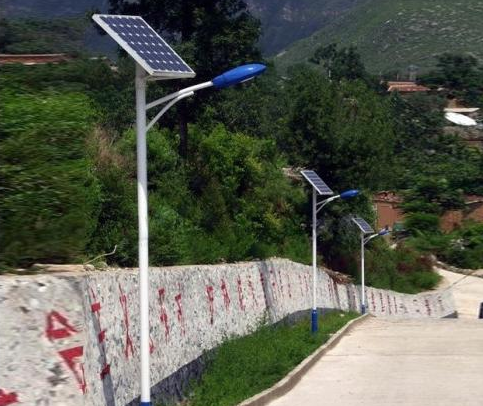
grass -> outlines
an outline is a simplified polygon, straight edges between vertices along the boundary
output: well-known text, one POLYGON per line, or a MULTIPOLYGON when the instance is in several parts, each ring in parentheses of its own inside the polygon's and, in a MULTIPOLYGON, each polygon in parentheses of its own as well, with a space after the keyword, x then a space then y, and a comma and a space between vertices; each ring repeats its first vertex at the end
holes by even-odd
POLYGON ((303 360, 329 339, 331 335, 337 331, 349 321, 357 317, 357 313, 332 312, 319 317, 319 331, 315 334, 310 333, 310 320, 306 318, 292 325, 281 323, 275 326, 263 326, 255 332, 247 336, 227 340, 214 352, 202 377, 201 381, 193 387, 192 393, 186 404, 190 406, 227 406, 234 405, 268 388, 281 379, 303 360))

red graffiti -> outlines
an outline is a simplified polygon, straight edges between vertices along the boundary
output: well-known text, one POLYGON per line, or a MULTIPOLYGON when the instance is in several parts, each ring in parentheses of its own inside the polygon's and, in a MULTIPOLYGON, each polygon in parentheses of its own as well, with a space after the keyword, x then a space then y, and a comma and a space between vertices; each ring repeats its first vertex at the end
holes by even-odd
POLYGON ((371 291, 371 299, 372 303, 373 311, 376 311, 375 297, 374 292, 371 291))
POLYGON ((340 298, 339 295, 338 286, 335 281, 331 279, 331 282, 333 290, 335 296, 336 304, 338 304, 340 308, 340 298))
POLYGON ((209 310, 210 314, 210 324, 213 324, 214 320, 214 290, 213 286, 206 286, 206 291, 208 299, 209 310))
POLYGON ((14 392, 8 393, 1 389, 0 390, 0 406, 7 406, 19 402, 18 397, 18 395, 14 392))
POLYGON ((170 329, 169 326, 168 321, 168 317, 165 305, 165 290, 166 289, 162 288, 158 290, 160 307, 161 307, 161 312, 160 319, 163 325, 164 325, 165 333, 165 338, 166 344, 169 340, 170 329))
POLYGON ((110 365, 108 364, 106 364, 101 371, 100 376, 101 380, 105 378, 106 376, 110 374, 110 365))
MULTIPOLYGON (((46 315, 46 327, 45 334, 50 341, 67 338, 72 336, 78 332, 69 322, 68 319, 57 311, 52 311, 46 315), (62 327, 54 326, 57 324, 64 326, 62 327)), ((83 364, 76 359, 80 358, 83 354, 83 346, 76 347, 58 351, 58 353, 61 356, 73 373, 83 393, 86 393, 86 384, 84 374, 83 364)))
MULTIPOLYGON (((280 270, 278 270, 279 282, 280 290, 282 298, 284 295, 284 287, 282 278, 280 270)), ((276 276, 275 277, 276 279, 276 276)))
POLYGON ((289 298, 292 298, 291 286, 290 277, 290 276, 291 275, 287 274, 287 282, 288 292, 289 298))
POLYGON ((129 359, 129 350, 131 353, 131 355, 134 355, 134 350, 132 340, 130 336, 129 329, 129 318, 127 304, 127 297, 125 293, 124 293, 120 284, 119 283, 120 297, 119 299, 120 301, 123 313, 126 333, 125 346, 125 357, 129 359))
POLYGON ((240 276, 238 276, 237 279, 237 288, 239 304, 241 310, 244 311, 245 311, 245 307, 243 294, 242 283, 240 276))
POLYGON ((302 298, 304 293, 303 290, 303 285, 302 278, 301 274, 298 274, 299 281, 299 285, 301 292, 302 298))
POLYGON ((306 292, 309 292, 309 288, 307 280, 307 275, 305 274, 303 275, 304 277, 305 288, 306 292))
POLYGON ((69 337, 78 332, 72 325, 70 325, 66 317, 65 317, 56 311, 51 311, 47 316, 47 320, 46 335, 49 340, 52 341, 55 339, 61 339, 69 337), (53 328, 56 323, 62 324, 63 328, 53 328))
POLYGON ((437 300, 441 311, 444 312, 445 308, 443 304, 442 298, 439 295, 437 299, 437 300))
POLYGON ((258 308, 258 302, 255 293, 252 281, 251 280, 251 275, 248 275, 248 284, 252 297, 254 303, 258 308))
POLYGON ((425 299, 425 305, 428 316, 431 316, 431 307, 428 299, 425 299))
POLYGON ((177 305, 177 317, 181 327, 181 333, 183 337, 185 334, 185 324, 184 320, 182 306, 182 302, 181 304, 182 296, 180 292, 179 294, 175 296, 175 300, 177 305))
POLYGON ((334 298, 333 289, 331 284, 331 280, 329 278, 327 281, 327 284, 329 296, 331 303, 332 303, 334 298))
POLYGON ((381 305, 381 313, 384 313, 385 311, 385 307, 383 299, 383 296, 381 292, 379 292, 380 301, 381 305))
POLYGON ((100 315, 101 307, 101 303, 96 301, 97 299, 93 289, 91 289, 92 298, 94 302, 91 306, 91 310, 95 315, 99 331, 98 337, 98 341, 100 345, 100 349, 103 366, 100 373, 100 378, 103 379, 110 373, 110 366, 107 362, 106 350, 104 341, 106 337, 106 330, 101 327, 100 315))
POLYGON ((225 281, 223 278, 221 281, 221 288, 224 302, 226 310, 228 310, 230 305, 230 299, 225 281))
POLYGON ((154 343, 151 337, 150 338, 149 351, 151 355, 154 352, 155 348, 154 343))
POLYGON ((83 347, 81 346, 76 347, 60 351, 59 350, 59 354, 63 358, 70 370, 73 372, 76 379, 79 385, 84 394, 86 391, 86 382, 85 380, 83 364, 78 361, 78 358, 81 358, 83 355, 83 347))
POLYGON ((260 277, 260 282, 263 288, 264 282, 264 277, 262 272, 259 273, 260 277))
POLYGON ((388 311, 390 315, 392 314, 391 303, 391 301, 389 296, 388 294, 386 295, 387 299, 388 307, 388 311))

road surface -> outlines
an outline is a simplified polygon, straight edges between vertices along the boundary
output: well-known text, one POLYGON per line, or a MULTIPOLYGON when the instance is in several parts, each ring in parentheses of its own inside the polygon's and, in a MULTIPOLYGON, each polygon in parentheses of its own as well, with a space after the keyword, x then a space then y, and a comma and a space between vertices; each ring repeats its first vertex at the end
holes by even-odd
POLYGON ((377 406, 403 405, 410 406, 482 406, 483 400, 483 322, 477 319, 407 320, 400 321, 386 319, 372 318, 358 326, 317 362, 291 391, 270 403, 270 406, 362 406, 366 405, 377 406))
POLYGON ((441 269, 437 269, 438 273, 444 278, 439 288, 442 289, 452 285, 453 293, 455 300, 456 307, 458 311, 459 318, 469 318, 473 319, 478 317, 480 303, 483 302, 483 278, 462 275, 441 269))
MULTIPOLYGON (((366 405, 377 406, 483 406, 483 320, 476 319, 479 304, 483 299, 483 278, 468 277, 454 285, 456 305, 461 319, 428 319, 398 320, 371 318, 355 328, 313 366, 293 389, 282 397, 271 402, 269 406, 362 406, 366 405)), ((464 275, 438 270, 445 277, 440 288, 444 288, 461 279, 464 275)))

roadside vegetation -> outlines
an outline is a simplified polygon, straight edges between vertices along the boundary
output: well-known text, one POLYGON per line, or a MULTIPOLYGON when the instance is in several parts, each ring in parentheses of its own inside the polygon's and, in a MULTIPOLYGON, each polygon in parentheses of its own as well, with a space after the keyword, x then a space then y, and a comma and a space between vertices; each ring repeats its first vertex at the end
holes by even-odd
POLYGON ((195 383, 187 400, 187 406, 232 406, 270 387, 286 375, 308 356, 324 343, 348 322, 359 315, 355 313, 332 312, 319 317, 319 331, 313 335, 310 331, 310 319, 306 318, 292 325, 283 322, 273 326, 263 326, 252 334, 243 337, 230 339, 221 344, 212 354, 207 362, 207 367, 199 383, 195 383))
MULTIPOLYGON (((443 210, 461 207, 463 193, 483 193, 483 159, 480 151, 466 147, 456 136, 443 135, 443 101, 439 96, 390 97, 366 70, 356 49, 331 46, 315 51, 312 66, 294 65, 282 78, 271 64, 266 73, 252 82, 218 92, 207 90, 175 107, 148 134, 150 213, 150 264, 159 265, 230 262, 279 256, 310 264, 310 202, 308 185, 292 176, 300 167, 315 169, 336 192, 357 188, 363 193, 350 201, 333 203, 320 213, 319 259, 329 267, 358 278, 359 245, 357 232, 349 220, 355 213, 373 222, 372 194, 380 190, 394 190, 405 194, 408 238, 394 251, 382 240, 367 245, 367 280, 374 286, 414 293, 435 286, 438 278, 431 272, 430 252, 455 263, 477 265, 481 245, 470 225, 450 237, 441 235, 436 218, 443 210), (446 242, 432 247, 421 242, 438 238, 446 242)), ((0 240, 0 268, 29 267, 38 262, 51 263, 80 262, 116 250, 104 261, 121 266, 134 266, 137 261, 137 233, 133 63, 121 53, 115 71, 104 60, 92 60, 78 52, 74 60, 56 65, 30 66, 3 66, 0 75, 0 240)), ((151 16, 158 12, 157 27, 171 27, 168 38, 198 73, 196 83, 208 80, 227 69, 243 63, 262 60, 257 45, 260 25, 238 1, 230 0, 214 14, 203 7, 180 24, 181 9, 166 14, 157 3, 112 2, 122 12, 151 16), (217 52, 204 38, 216 38, 217 52)), ((432 85, 454 86, 460 96, 481 103, 481 67, 472 60, 464 65, 469 71, 458 76, 454 68, 459 59, 445 57, 430 78, 432 85)), ((25 40, 20 31, 21 23, 4 23, 7 35, 0 52, 24 51, 25 40)), ((151 100, 195 81, 153 83, 147 92, 151 100)), ((30 39, 36 26, 31 24, 28 33, 30 39)), ((40 23, 39 39, 44 31, 40 23)))

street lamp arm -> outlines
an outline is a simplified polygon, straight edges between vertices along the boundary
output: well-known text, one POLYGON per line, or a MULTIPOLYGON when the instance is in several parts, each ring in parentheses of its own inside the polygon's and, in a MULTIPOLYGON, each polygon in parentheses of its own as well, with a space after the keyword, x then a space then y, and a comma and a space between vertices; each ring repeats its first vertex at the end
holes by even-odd
POLYGON ((364 239, 364 245, 365 245, 371 240, 379 236, 379 234, 377 233, 375 233, 364 239))
POLYGON ((337 195, 326 199, 318 203, 317 204, 317 208, 316 213, 317 213, 324 207, 329 203, 341 197, 339 196, 341 195, 337 195))
POLYGON ((147 104, 146 105, 146 110, 150 109, 180 96, 180 95, 192 92, 213 86, 213 81, 208 81, 195 85, 186 88, 172 93, 168 95, 147 104))
POLYGON ((171 101, 165 105, 159 113, 152 119, 148 125, 147 124, 146 131, 147 131, 165 114, 167 110, 173 106, 176 103, 185 98, 192 96, 194 93, 194 91, 189 91, 191 92, 183 93, 171 99, 171 101))

